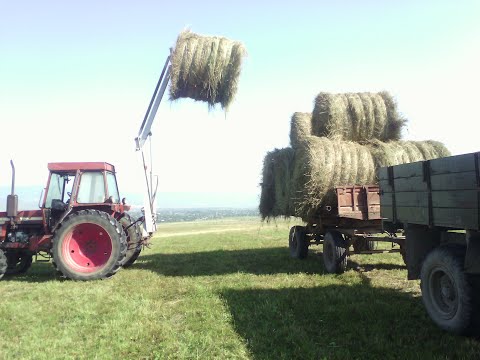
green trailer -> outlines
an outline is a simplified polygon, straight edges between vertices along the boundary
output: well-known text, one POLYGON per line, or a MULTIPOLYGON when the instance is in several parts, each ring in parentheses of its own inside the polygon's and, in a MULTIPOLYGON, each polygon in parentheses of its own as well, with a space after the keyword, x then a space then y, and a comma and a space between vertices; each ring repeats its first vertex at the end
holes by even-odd
POLYGON ((405 232, 405 261, 407 266, 409 279, 421 279, 422 298, 428 314, 439 327, 455 333, 464 334, 478 329, 477 319, 478 302, 480 295, 480 173, 480 152, 381 168, 378 173, 380 189, 380 209, 384 230, 392 233, 400 231, 405 232))

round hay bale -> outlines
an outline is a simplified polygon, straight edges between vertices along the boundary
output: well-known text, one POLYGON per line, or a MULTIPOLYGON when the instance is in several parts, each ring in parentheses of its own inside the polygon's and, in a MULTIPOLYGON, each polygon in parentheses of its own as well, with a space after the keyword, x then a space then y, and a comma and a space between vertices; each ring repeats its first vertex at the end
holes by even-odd
POLYGON ((292 116, 291 120, 290 135, 290 142, 292 147, 295 148, 305 141, 307 136, 311 136, 312 132, 312 113, 295 112, 292 116))
POLYGON ((171 100, 188 97, 198 101, 205 101, 212 107, 219 103, 222 108, 227 108, 236 94, 242 61, 247 52, 242 43, 217 36, 204 36, 185 30, 179 34, 176 44, 171 56, 171 75, 170 96, 171 100))
POLYGON ((290 210, 291 200, 291 180, 294 152, 293 148, 285 148, 283 149, 276 149, 267 153, 264 160, 263 173, 263 179, 261 185, 261 192, 259 210, 263 219, 279 216, 288 216, 293 215, 293 210, 290 210))
POLYGON ((263 161, 262 180, 260 184, 261 188, 260 202, 259 207, 259 211, 263 219, 273 216, 273 210, 275 203, 274 163, 274 151, 267 153, 263 161))
POLYGON ((312 133, 317 136, 338 140, 365 142, 375 139, 383 141, 399 140, 401 137, 401 131, 406 122, 398 113, 396 103, 390 94, 386 92, 376 93, 356 93, 334 94, 322 92, 316 97, 312 117, 312 133))
POLYGON ((311 220, 325 205, 336 206, 336 199, 334 188, 338 186, 364 185, 377 183, 376 173, 379 167, 388 166, 436 158, 451 155, 442 143, 434 141, 400 141, 382 142, 378 140, 374 140, 364 145, 354 142, 334 140, 323 137, 307 136, 296 149, 286 148, 270 152, 265 156, 260 211, 263 218, 282 216, 299 216, 305 221, 311 220))
POLYGON ((334 187, 349 184, 361 184, 370 183, 375 180, 375 169, 371 155, 366 147, 354 142, 333 140, 311 136, 307 140, 304 145, 296 150, 293 170, 291 187, 294 191, 294 203, 293 208, 296 216, 301 217, 305 220, 312 216, 325 204, 335 204, 335 198, 334 187))

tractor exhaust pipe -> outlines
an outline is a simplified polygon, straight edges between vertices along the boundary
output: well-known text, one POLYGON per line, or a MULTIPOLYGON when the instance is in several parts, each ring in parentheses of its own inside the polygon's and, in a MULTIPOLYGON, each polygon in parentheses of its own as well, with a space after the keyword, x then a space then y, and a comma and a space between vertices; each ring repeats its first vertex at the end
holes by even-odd
POLYGON ((12 222, 15 217, 17 217, 18 211, 18 196, 14 194, 15 186, 15 168, 12 160, 10 160, 10 162, 12 169, 12 179, 11 194, 7 196, 7 216, 11 218, 12 222))
POLYGON ((10 162, 12 169, 12 180, 11 191, 11 195, 13 195, 15 194, 14 190, 15 186, 15 168, 14 164, 12 160, 10 160, 10 162))

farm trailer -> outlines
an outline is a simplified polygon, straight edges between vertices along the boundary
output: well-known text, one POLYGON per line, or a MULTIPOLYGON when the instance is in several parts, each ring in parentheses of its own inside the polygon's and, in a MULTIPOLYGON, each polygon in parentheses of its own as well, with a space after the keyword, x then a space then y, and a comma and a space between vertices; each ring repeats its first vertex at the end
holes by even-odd
POLYGON ((409 279, 420 279, 423 302, 429 315, 438 326, 448 331, 459 333, 475 332, 479 293, 480 257, 480 153, 472 153, 401 165, 380 169, 379 174, 381 205, 381 214, 384 219, 384 229, 394 230, 403 229, 406 236, 406 261, 409 279))
POLYGON ((291 255, 298 258, 306 258, 310 244, 323 244, 323 258, 326 271, 330 273, 340 273, 345 271, 352 246, 355 253, 372 253, 386 250, 375 250, 375 242, 386 241, 399 246, 388 251, 400 251, 408 271, 408 280, 420 279, 423 302, 430 317, 442 329, 459 334, 477 331, 477 313, 480 288, 480 153, 474 153, 381 168, 378 172, 379 185, 358 187, 350 186, 336 188, 337 202, 334 206, 324 206, 317 215, 308 220, 306 226, 293 226, 290 231, 289 244, 291 255))
POLYGON ((371 185, 367 186, 344 186, 335 188, 336 200, 333 205, 325 205, 313 216, 306 220, 306 226, 294 226, 290 229, 289 240, 290 253, 292 257, 302 259, 307 257, 310 245, 323 245, 323 262, 326 271, 330 273, 341 273, 346 270, 349 255, 352 247, 354 253, 368 254, 390 252, 404 252, 405 237, 395 232, 384 231, 382 227, 382 221, 380 205, 380 190, 378 185, 371 185), (388 250, 377 249, 377 242, 388 242, 393 246, 388 250))

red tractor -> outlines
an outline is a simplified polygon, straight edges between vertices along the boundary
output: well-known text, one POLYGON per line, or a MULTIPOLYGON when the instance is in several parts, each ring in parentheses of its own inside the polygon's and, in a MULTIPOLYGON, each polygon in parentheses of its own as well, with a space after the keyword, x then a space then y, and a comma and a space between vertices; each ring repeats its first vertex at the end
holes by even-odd
POLYGON ((12 161, 12 192, 7 199, 7 212, 0 212, 0 279, 6 274, 26 272, 31 265, 33 256, 42 255, 48 259, 52 258, 54 266, 64 277, 76 280, 89 280, 106 278, 116 273, 122 266, 127 267, 135 262, 142 248, 156 230, 156 198, 158 179, 155 186, 151 163, 152 155, 144 152, 144 144, 151 139, 151 128, 169 80, 171 71, 170 56, 168 56, 135 141, 136 147, 145 177, 142 191, 144 198, 143 216, 135 221, 126 213, 130 208, 119 196, 114 166, 105 162, 61 163, 49 163, 48 168, 50 172, 45 192, 41 199, 40 210, 18 211, 18 197, 14 194, 15 170, 12 161), (146 165, 150 158, 150 166, 146 165))
POLYGON ((50 172, 44 194, 41 198, 40 210, 18 211, 18 198, 14 193, 15 170, 12 162, 12 194, 7 197, 7 212, 0 212, 0 279, 5 274, 24 273, 31 265, 33 256, 42 255, 48 259, 52 258, 54 266, 64 277, 76 280, 89 280, 106 278, 116 273, 122 266, 126 267, 134 263, 140 253, 144 239, 141 227, 142 219, 135 221, 126 212, 131 208, 119 197, 114 165, 102 162, 71 163, 49 163, 48 168, 50 172))

